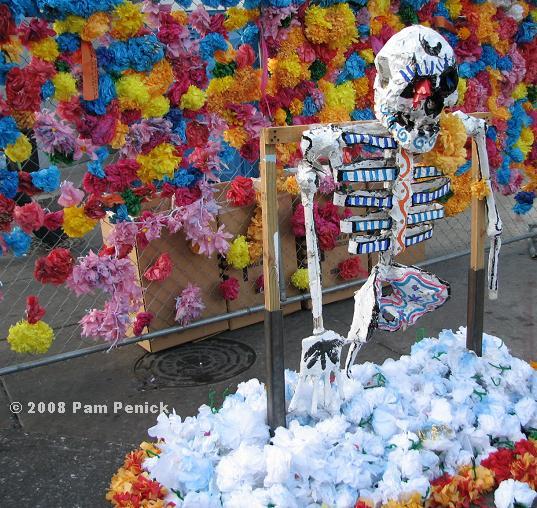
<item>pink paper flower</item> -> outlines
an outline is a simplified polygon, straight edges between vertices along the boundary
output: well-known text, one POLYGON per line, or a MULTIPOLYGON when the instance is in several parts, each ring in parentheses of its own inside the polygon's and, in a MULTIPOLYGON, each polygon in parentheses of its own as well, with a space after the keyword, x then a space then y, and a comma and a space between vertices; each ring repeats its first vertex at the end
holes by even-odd
POLYGON ((200 317, 205 307, 201 295, 201 288, 190 283, 187 286, 176 299, 176 313, 175 320, 183 326, 200 317))
POLYGON ((76 206, 83 200, 84 196, 84 192, 74 186, 74 184, 70 181, 63 181, 60 186, 60 197, 58 198, 58 202, 61 206, 66 207, 76 206))
POLYGON ((226 300, 232 301, 237 299, 239 295, 240 287, 239 281, 233 277, 229 277, 229 278, 221 282, 219 286, 220 292, 223 298, 226 300))

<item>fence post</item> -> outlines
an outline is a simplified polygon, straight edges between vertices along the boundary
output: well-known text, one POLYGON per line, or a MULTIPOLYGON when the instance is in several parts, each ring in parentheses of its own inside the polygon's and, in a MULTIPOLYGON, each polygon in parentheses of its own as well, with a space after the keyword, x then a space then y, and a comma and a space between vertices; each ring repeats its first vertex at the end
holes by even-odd
POLYGON ((279 273, 279 259, 278 202, 276 183, 276 157, 275 144, 267 138, 267 130, 263 129, 260 139, 261 204, 262 208, 263 240, 263 264, 265 307, 265 329, 267 411, 268 421, 272 434, 278 426, 286 426, 285 409, 284 347, 283 340, 283 316, 280 304, 279 273))
MULTIPOLYGON (((466 345, 469 350, 473 350, 478 356, 482 356, 482 343, 484 312, 485 284, 484 249, 486 231, 485 226, 486 202, 477 198, 476 196, 472 196, 471 205, 471 241, 470 264, 468 276, 467 319, 467 336, 466 345)), ((472 138, 472 181, 478 181, 481 177, 476 142, 472 138)))

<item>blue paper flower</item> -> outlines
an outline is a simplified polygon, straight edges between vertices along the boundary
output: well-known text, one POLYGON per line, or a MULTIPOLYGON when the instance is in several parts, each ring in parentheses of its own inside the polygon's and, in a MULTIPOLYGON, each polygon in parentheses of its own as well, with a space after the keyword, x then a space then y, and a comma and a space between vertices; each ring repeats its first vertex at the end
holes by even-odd
POLYGON ((151 71, 155 64, 162 60, 164 57, 164 47, 154 34, 144 36, 131 39, 127 42, 130 61, 130 66, 135 70, 141 72, 147 72, 151 71))
POLYGON ((81 39, 77 34, 73 33, 65 32, 67 33, 60 34, 56 39, 60 52, 72 52, 76 51, 80 48, 81 44, 81 39))
POLYGON ((259 32, 258 28, 254 23, 249 23, 242 29, 238 31, 239 36, 243 44, 249 44, 255 47, 257 43, 259 32))
POLYGON ((309 96, 304 99, 303 106, 303 110, 302 114, 305 116, 314 116, 317 112, 318 114, 319 109, 312 98, 309 96))
POLYGON ((258 8, 260 4, 260 0, 245 0, 244 3, 244 8, 249 10, 258 8))
POLYGON ((211 59, 217 50, 221 50, 225 51, 228 47, 225 38, 221 34, 217 33, 210 33, 200 41, 200 55, 203 59, 207 61, 211 59))
POLYGON ((2 235, 6 245, 12 249, 14 256, 19 257, 24 255, 28 252, 31 243, 31 239, 29 235, 24 232, 17 226, 10 232, 2 235))
POLYGON ((186 122, 183 117, 182 111, 178 108, 171 108, 167 114, 165 115, 165 119, 171 122, 172 126, 172 131, 180 137, 182 143, 186 143, 186 122))
POLYGON ((523 22, 519 26, 519 28, 515 38, 518 43, 528 43, 532 41, 536 37, 537 33, 537 23, 529 20, 529 18, 523 22))
POLYGON ((533 206, 534 201, 535 197, 535 192, 527 192, 519 191, 514 197, 517 202, 513 208, 514 213, 521 215, 526 214, 533 206))
POLYGON ((364 76, 365 74, 366 62, 356 53, 352 53, 345 63, 343 69, 337 79, 337 84, 340 84, 349 79, 353 80, 364 76))
POLYGON ((6 61, 5 56, 3 52, 0 52, 0 85, 5 85, 7 73, 14 67, 17 65, 6 61))
POLYGON ((21 134, 13 117, 9 116, 5 116, 0 118, 0 149, 5 149, 7 145, 15 143, 18 138, 21 134))
POLYGON ((96 161, 92 161, 88 162, 87 167, 88 172, 94 176, 100 179, 102 179, 106 177, 101 161, 97 160, 96 161))
POLYGON ((0 169, 0 193, 6 197, 11 199, 14 198, 17 192, 19 181, 18 173, 16 171, 12 171, 5 169, 0 169))
POLYGON ((110 220, 113 224, 115 224, 119 222, 130 222, 131 220, 130 216, 129 215, 127 206, 125 204, 121 204, 116 206, 115 211, 110 220))
POLYGON ((55 91, 55 87, 51 80, 48 80, 42 85, 41 90, 41 99, 46 100, 50 98, 54 95, 55 91))
POLYGON ((116 90, 114 82, 108 74, 103 74, 99 76, 98 86, 99 94, 97 100, 89 101, 82 100, 81 103, 88 112, 97 115, 105 115, 107 107, 116 96, 116 90))
POLYGON ((34 186, 46 192, 52 192, 58 189, 60 185, 60 171, 54 164, 48 168, 43 169, 30 173, 31 179, 34 186))
POLYGON ((371 108, 366 108, 364 109, 357 109, 352 112, 351 113, 351 119, 354 121, 366 120, 370 120, 375 118, 374 114, 371 108))

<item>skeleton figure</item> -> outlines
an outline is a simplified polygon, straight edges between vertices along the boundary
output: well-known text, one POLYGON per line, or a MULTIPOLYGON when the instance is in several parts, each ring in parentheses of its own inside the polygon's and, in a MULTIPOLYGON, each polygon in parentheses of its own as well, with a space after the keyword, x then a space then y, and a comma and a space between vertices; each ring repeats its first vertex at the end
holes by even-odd
MULTIPOLYGON (((401 31, 389 40, 376 57, 375 110, 378 122, 372 121, 341 128, 329 125, 312 129, 304 133, 301 144, 303 160, 298 169, 298 181, 305 213, 308 267, 314 326, 313 335, 303 340, 299 382, 289 409, 316 413, 319 402, 326 407, 336 399, 331 387, 331 376, 335 377, 341 397, 340 370, 340 356, 343 345, 350 344, 346 362, 347 375, 360 347, 367 342, 376 328, 392 331, 414 324, 419 317, 441 306, 449 298, 449 284, 436 276, 416 267, 407 267, 394 262, 394 257, 407 247, 432 238, 433 222, 444 217, 443 206, 435 201, 449 193, 449 181, 437 168, 420 164, 418 155, 433 148, 439 132, 439 116, 444 108, 456 104, 458 79, 454 53, 446 40, 433 30, 422 26, 412 26, 401 31), (366 210, 365 214, 350 217, 341 221, 341 231, 352 235, 349 244, 349 253, 358 254, 379 253, 379 260, 365 283, 355 294, 355 309, 351 327, 346 339, 323 328, 321 286, 318 249, 313 216, 313 200, 320 178, 330 173, 343 187, 334 194, 334 204, 366 210), (383 150, 383 158, 362 159, 346 165, 343 160, 343 148, 359 144, 383 150), (359 185, 359 190, 349 190, 350 185, 359 185)), ((490 182, 485 140, 486 122, 458 112, 467 132, 477 143, 481 177, 487 184, 488 234, 492 242, 489 261, 489 296, 494 299, 497 289, 497 264, 502 226, 495 204, 490 182)))

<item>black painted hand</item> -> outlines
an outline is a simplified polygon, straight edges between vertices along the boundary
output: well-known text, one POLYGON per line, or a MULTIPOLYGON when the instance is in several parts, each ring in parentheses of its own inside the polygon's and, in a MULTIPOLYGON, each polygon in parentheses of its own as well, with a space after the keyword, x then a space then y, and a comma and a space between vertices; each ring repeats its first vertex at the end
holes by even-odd
POLYGON ((326 341, 321 340, 313 344, 304 354, 304 362, 307 362, 307 368, 310 369, 320 360, 322 369, 326 369, 326 359, 328 358, 333 364, 338 365, 340 360, 340 355, 341 347, 343 344, 343 340, 339 339, 334 339, 326 341))

